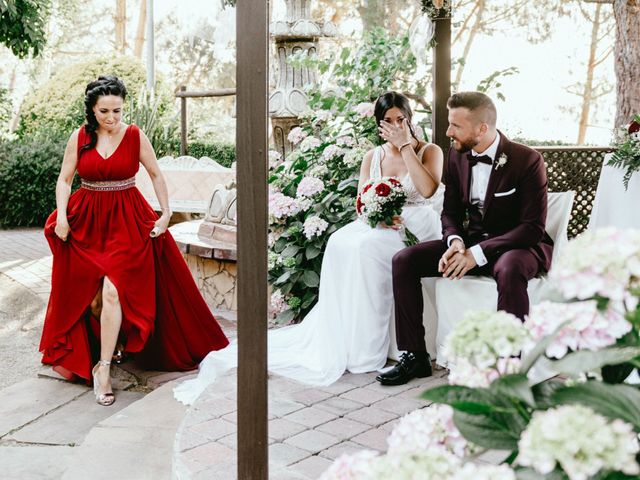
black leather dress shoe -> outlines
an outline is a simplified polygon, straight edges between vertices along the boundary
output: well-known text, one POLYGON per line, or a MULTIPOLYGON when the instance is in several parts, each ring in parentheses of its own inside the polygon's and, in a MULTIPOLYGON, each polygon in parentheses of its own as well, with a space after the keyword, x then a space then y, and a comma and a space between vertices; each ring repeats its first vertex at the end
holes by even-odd
POLYGON ((432 375, 432 370, 430 358, 427 353, 421 360, 412 352, 406 352, 401 355, 399 363, 390 371, 380 374, 375 378, 383 385, 403 385, 415 378, 424 378, 432 375))

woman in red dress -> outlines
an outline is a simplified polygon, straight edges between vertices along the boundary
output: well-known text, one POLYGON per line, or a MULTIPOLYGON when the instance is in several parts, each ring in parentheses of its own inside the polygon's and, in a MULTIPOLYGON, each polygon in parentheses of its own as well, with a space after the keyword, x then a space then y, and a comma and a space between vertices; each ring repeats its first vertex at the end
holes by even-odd
POLYGON ((195 368, 208 352, 226 347, 228 341, 198 290, 188 268, 167 228, 170 217, 166 184, 148 137, 134 125, 126 125, 120 120, 127 89, 117 77, 100 77, 85 88, 86 124, 72 134, 66 148, 60 174, 56 186, 56 209, 46 221, 45 234, 53 254, 52 287, 40 347, 44 363, 69 380, 80 378, 93 383, 97 403, 110 406, 115 400, 110 381, 110 363, 117 343, 122 342, 125 352, 139 352, 137 356, 146 367, 157 370, 187 370, 195 368), (141 163, 151 178, 162 212, 159 218, 135 186, 135 176, 141 163), (71 195, 71 186, 76 169, 82 180, 81 187, 71 195))

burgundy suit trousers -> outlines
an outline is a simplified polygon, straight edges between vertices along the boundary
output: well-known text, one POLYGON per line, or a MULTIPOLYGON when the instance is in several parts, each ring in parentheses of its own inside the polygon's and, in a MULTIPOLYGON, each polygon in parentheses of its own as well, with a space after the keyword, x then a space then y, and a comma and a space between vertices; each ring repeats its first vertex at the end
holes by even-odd
MULTIPOLYGON (((425 332, 423 324, 423 301, 421 277, 440 277, 438 270, 438 262, 447 249, 446 241, 436 240, 417 244, 399 251, 393 258, 392 267, 397 343, 398 349, 402 351, 427 351, 424 340, 425 332)), ((541 266, 539 260, 528 249, 514 249, 506 252, 482 267, 475 267, 466 274, 491 276, 496 280, 498 295, 497 308, 512 314, 523 320, 529 311, 529 300, 527 291, 528 281, 539 273, 541 266)))

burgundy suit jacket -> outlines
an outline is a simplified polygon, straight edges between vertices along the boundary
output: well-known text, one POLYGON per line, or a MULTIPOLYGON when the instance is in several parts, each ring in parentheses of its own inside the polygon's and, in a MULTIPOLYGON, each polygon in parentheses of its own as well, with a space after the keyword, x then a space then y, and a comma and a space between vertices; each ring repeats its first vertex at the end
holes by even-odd
POLYGON ((470 202, 470 180, 471 170, 466 153, 460 153, 451 147, 444 167, 443 182, 446 186, 442 217, 443 237, 445 242, 450 235, 458 235, 464 239, 467 247, 479 244, 488 260, 493 262, 504 252, 514 249, 528 249, 538 258, 541 268, 547 271, 550 266, 553 249, 553 242, 545 230, 547 211, 547 191, 548 183, 543 159, 540 153, 526 146, 511 141, 499 131, 501 138, 489 179, 482 216, 471 214, 474 209, 470 202), (469 232, 468 226, 470 214, 473 218, 475 234, 469 232), (502 155, 506 155, 506 164, 496 168, 496 163, 502 155), (479 226, 483 234, 477 233, 479 226))

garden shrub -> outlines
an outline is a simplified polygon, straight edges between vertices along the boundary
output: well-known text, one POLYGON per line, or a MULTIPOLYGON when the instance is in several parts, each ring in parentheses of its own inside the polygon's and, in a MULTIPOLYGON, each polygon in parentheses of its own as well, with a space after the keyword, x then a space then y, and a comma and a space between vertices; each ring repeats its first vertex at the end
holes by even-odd
MULTIPOLYGON (((0 225, 5 227, 10 226, 42 226, 47 217, 56 208, 55 195, 55 188, 67 140, 67 136, 41 134, 32 138, 0 143, 0 225)), ((78 186, 80 179, 76 176, 74 186, 78 186)))
MULTIPOLYGON (((54 75, 26 98, 21 110, 21 118, 17 133, 22 138, 42 131, 59 132, 70 135, 73 130, 84 123, 84 90, 87 84, 101 75, 116 75, 124 81, 128 91, 128 100, 135 102, 144 90, 146 79, 145 69, 143 64, 135 58, 127 57, 101 58, 75 64, 63 69, 54 75)), ((164 113, 171 104, 171 97, 164 91, 160 113, 164 113)))

